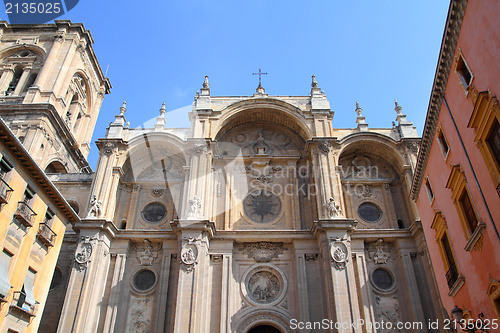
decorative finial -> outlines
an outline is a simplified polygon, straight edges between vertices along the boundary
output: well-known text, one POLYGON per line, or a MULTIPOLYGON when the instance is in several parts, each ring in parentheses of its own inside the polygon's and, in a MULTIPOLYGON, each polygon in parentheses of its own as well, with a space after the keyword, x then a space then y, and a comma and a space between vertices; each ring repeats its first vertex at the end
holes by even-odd
POLYGON ((203 88, 208 89, 209 87, 208 76, 205 76, 204 82, 203 84, 203 88))
POLYGON ((265 90, 261 84, 259 82, 259 85, 256 90, 256 92, 260 94, 264 94, 265 92, 265 90))
POLYGON ((355 112, 357 113, 358 117, 361 117, 362 115, 362 109, 359 104, 360 103, 356 102, 356 107, 355 112))
POLYGON ((394 110, 398 113, 396 114, 400 115, 402 114, 401 109, 402 111, 402 107, 398 104, 397 100, 395 100, 395 108, 394 110))
POLYGON ((318 84, 316 80, 314 75, 312 75, 312 82, 311 87, 313 88, 317 88, 318 86, 318 84))
POLYGON ((161 107, 159 111, 161 116, 164 116, 166 112, 165 103, 166 102, 163 102, 161 107))
POLYGON ((120 108, 120 116, 124 116, 125 113, 127 109, 126 108, 126 102, 125 100, 120 108))

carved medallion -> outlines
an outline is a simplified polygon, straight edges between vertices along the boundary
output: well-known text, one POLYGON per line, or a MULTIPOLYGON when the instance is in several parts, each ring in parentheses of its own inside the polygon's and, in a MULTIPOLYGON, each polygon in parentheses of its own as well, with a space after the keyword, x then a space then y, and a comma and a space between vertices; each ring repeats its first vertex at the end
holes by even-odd
POLYGON ((241 284, 243 294, 245 298, 249 303, 257 306, 260 305, 275 305, 282 301, 285 295, 287 287, 287 281, 282 271, 276 266, 269 264, 258 264, 249 268, 243 276, 241 284))
POLYGON ((255 301, 264 304, 273 302, 277 297, 280 291, 280 282, 277 276, 271 272, 267 271, 260 271, 253 274, 249 279, 247 283, 247 287, 249 291, 249 296, 255 301))
POLYGON ((192 237, 183 239, 183 242, 181 252, 181 266, 185 271, 189 273, 193 271, 196 264, 197 264, 198 250, 197 243, 196 245, 197 240, 192 237))
POLYGON ((334 263, 336 268, 340 270, 345 269, 348 261, 348 249, 345 243, 339 238, 335 238, 335 239, 332 244, 331 242, 330 251, 331 257, 334 263))
POLYGON ((82 236, 80 241, 75 252, 75 259, 76 267, 80 272, 86 269, 90 260, 93 250, 93 244, 97 238, 91 238, 88 236, 82 236))

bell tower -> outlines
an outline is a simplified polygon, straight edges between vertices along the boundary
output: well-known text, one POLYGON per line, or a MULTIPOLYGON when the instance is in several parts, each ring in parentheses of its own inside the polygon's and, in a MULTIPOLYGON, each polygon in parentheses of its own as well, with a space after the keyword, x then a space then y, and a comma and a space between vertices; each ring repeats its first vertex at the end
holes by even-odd
POLYGON ((93 39, 89 31, 80 23, 73 23, 68 20, 56 20, 55 24, 31 25, 11 25, 4 21, 0 21, 0 115, 20 140, 33 158, 46 173, 91 172, 86 160, 90 150, 90 142, 104 95, 109 93, 111 87, 109 79, 105 78, 92 47, 93 39))

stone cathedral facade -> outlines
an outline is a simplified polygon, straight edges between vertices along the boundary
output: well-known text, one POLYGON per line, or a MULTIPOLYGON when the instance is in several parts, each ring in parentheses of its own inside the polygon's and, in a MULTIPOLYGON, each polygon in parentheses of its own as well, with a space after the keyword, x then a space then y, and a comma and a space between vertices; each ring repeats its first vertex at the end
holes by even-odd
POLYGON ((92 37, 82 26, 59 20, 53 25, 43 25, 38 30, 25 27, 5 29, 11 41, 3 63, 12 62, 12 70, 1 76, 0 87, 6 91, 0 110, 15 133, 31 146, 29 150, 80 218, 67 229, 44 307, 38 332, 183 332, 438 332, 427 327, 428 320, 443 319, 418 214, 409 193, 420 141, 413 126, 396 102, 396 121, 390 129, 370 129, 359 105, 355 105, 357 129, 334 129, 334 112, 313 76, 308 96, 270 96, 260 84, 254 95, 234 97, 212 96, 207 76, 189 114, 191 128, 167 128, 163 105, 153 127, 134 129, 126 122, 126 102, 102 139, 98 139, 99 158, 95 173, 87 169, 88 144, 102 99, 110 88, 91 49, 92 37), (27 111, 44 106, 47 126, 27 111), (422 327, 396 329, 396 323, 423 323, 422 327), (46 149, 37 145, 47 139, 46 149))
POLYGON ((211 96, 208 77, 195 98, 190 116, 191 129, 167 129, 162 105, 154 127, 134 129, 127 125, 125 102, 104 137, 97 142, 100 154, 95 174, 86 176, 69 174, 54 175, 53 180, 65 195, 80 206, 82 220, 74 226, 75 233, 68 235, 59 262, 64 277, 62 285, 48 297, 46 315, 60 314, 59 320, 42 321, 41 332, 91 332, 316 332, 319 324, 331 321, 326 332, 427 332, 426 322, 439 318, 441 310, 429 264, 428 253, 415 206, 408 196, 419 144, 415 129, 396 102, 397 123, 386 129, 370 129, 358 104, 356 108, 358 128, 337 130, 332 127, 333 112, 326 97, 313 76, 310 94, 306 96, 268 96, 260 84, 254 96, 238 97, 211 96), (425 327, 416 329, 383 329, 363 323, 421 322, 425 327))

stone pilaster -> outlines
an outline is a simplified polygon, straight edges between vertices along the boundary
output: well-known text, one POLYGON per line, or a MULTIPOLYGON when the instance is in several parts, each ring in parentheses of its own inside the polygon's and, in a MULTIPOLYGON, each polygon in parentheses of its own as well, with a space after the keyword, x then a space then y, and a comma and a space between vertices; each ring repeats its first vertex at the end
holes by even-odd
POLYGON ((355 227, 357 222, 353 220, 340 219, 332 220, 334 219, 324 220, 324 219, 314 223, 312 230, 318 241, 322 253, 324 269, 327 295, 327 299, 329 306, 329 320, 338 323, 342 327, 337 331, 342 333, 353 332, 362 332, 361 326, 351 325, 356 323, 362 318, 359 309, 358 299, 354 269, 351 257, 351 241, 350 236, 355 227))
MULTIPOLYGON (((402 277, 408 287, 407 292, 409 300, 408 309, 408 315, 411 316, 410 320, 414 322, 420 322, 424 323, 426 322, 418 289, 417 279, 412 261, 418 255, 414 246, 414 242, 408 239, 400 239, 397 243, 400 258, 401 257, 403 269, 403 275, 402 277)), ((428 332, 426 325, 423 325, 421 332, 428 332)))
POLYGON ((73 227, 78 233, 79 240, 75 252, 74 263, 68 285, 68 287, 72 292, 66 294, 57 333, 63 333, 69 332, 76 333, 82 333, 97 332, 103 297, 110 264, 110 260, 109 249, 112 238, 116 230, 110 223, 102 220, 87 220, 86 222, 77 224, 73 227))
POLYGON ((209 263, 210 257, 208 253, 209 243, 215 230, 214 223, 206 220, 179 220, 172 222, 172 227, 178 236, 180 245, 179 252, 180 264, 180 268, 178 280, 174 333, 194 332, 198 332, 201 327, 208 327, 210 318, 209 282, 207 279, 210 270, 209 263))

